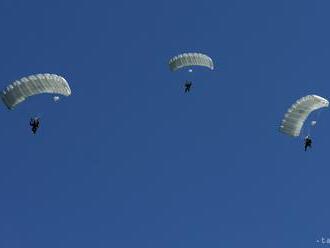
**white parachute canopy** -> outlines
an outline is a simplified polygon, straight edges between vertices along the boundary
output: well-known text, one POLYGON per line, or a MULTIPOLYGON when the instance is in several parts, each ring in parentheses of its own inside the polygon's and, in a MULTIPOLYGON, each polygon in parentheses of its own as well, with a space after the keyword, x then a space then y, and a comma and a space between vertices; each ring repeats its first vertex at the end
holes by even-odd
POLYGON ((207 55, 200 53, 183 53, 170 59, 169 63, 169 67, 171 71, 175 71, 179 69, 184 67, 195 66, 201 66, 206 67, 212 70, 214 69, 214 65, 212 59, 207 55))
MULTIPOLYGON (((280 131, 288 135, 296 137, 300 135, 300 133, 305 121, 312 112, 321 108, 328 107, 330 102, 326 99, 316 95, 308 95, 303 97, 298 100, 289 108, 282 121, 280 127, 280 131)), ((315 122, 314 126, 317 123, 315 122)))
POLYGON ((67 96, 71 95, 71 90, 68 83, 63 77, 53 74, 37 74, 26 77, 24 77, 21 79, 16 81, 9 85, 0 93, 3 101, 7 108, 12 109, 18 104, 22 102, 29 97, 34 95, 46 93, 67 96))

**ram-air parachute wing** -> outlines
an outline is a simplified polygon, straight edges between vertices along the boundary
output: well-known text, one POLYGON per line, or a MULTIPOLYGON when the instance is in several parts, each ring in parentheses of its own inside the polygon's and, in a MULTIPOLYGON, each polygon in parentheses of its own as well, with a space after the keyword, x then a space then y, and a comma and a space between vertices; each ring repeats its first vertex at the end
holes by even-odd
POLYGON ((169 66, 171 71, 175 71, 181 68, 189 66, 201 66, 206 67, 212 70, 214 69, 214 65, 212 59, 207 55, 199 53, 185 53, 174 57, 169 61, 169 66))
POLYGON ((321 108, 328 107, 330 103, 326 99, 316 95, 308 95, 303 97, 298 100, 289 108, 282 121, 280 127, 280 131, 288 135, 296 137, 300 135, 300 133, 305 121, 309 117, 310 113, 321 108))
POLYGON ((13 109, 16 105, 22 102, 27 98, 34 95, 46 93, 67 96, 71 95, 71 90, 67 82, 63 77, 53 74, 38 74, 25 77, 21 78, 23 79, 18 80, 7 86, 7 88, 0 93, 2 99, 4 103, 9 109, 13 109))

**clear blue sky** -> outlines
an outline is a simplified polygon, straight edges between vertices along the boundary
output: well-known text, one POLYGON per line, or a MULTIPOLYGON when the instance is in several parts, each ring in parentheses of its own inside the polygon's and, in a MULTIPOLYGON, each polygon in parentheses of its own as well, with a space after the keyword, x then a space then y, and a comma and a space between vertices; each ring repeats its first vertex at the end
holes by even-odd
POLYGON ((175 0, 160 1, 148 0, 135 1, 1 0, 0 5, 1 44, 0 49, 0 86, 4 87, 13 80, 33 73, 48 72, 64 75, 72 87, 72 96, 55 105, 48 96, 34 98, 10 112, 3 105, 1 111, 0 220, 0 248, 110 248, 181 248, 258 247, 262 248, 295 247, 305 248, 318 246, 315 241, 322 237, 330 237, 329 162, 330 134, 329 130, 330 116, 329 111, 323 111, 319 124, 313 133, 314 139, 313 149, 305 154, 301 138, 293 139, 278 133, 278 125, 286 110, 298 97, 315 93, 327 98, 330 96, 330 63, 329 1, 285 0, 270 1, 258 0, 181 1, 175 0), (194 87, 190 95, 184 95, 182 85, 185 73, 171 73, 168 69, 167 61, 176 54, 193 51, 207 53, 215 60, 215 71, 194 70, 194 87), (42 121, 39 133, 34 138, 28 126, 29 117, 35 114, 41 115, 42 121))

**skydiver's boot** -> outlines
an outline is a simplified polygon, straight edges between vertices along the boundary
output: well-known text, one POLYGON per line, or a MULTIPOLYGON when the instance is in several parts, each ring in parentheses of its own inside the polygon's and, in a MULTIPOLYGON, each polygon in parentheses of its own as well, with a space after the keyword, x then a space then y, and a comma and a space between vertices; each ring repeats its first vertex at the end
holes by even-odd
POLYGON ((185 88, 185 93, 190 92, 191 87, 192 86, 188 84, 188 86, 186 83, 185 88))
POLYGON ((32 131, 34 135, 35 133, 36 135, 37 129, 36 127, 32 127, 32 131))
POLYGON ((306 152, 309 146, 309 149, 312 147, 310 143, 306 143, 305 146, 305 150, 306 152))

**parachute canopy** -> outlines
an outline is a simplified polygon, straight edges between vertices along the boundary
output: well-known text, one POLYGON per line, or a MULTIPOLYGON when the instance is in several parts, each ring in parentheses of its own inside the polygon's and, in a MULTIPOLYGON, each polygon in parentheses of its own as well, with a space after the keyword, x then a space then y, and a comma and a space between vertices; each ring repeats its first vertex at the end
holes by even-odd
POLYGON ((23 79, 18 80, 7 86, 7 88, 3 90, 0 94, 3 101, 7 108, 12 109, 18 104, 22 102, 27 98, 34 95, 46 93, 68 96, 71 95, 71 90, 67 82, 63 77, 53 74, 38 74, 25 77, 21 78, 23 79))
POLYGON ((171 71, 175 71, 181 68, 189 66, 201 66, 206 67, 212 70, 214 69, 214 65, 212 59, 207 55, 199 53, 185 53, 174 57, 169 61, 169 66, 171 71))
POLYGON ((303 97, 298 100, 289 108, 282 121, 280 127, 280 131, 288 135, 296 137, 300 135, 301 130, 305 121, 309 117, 310 113, 321 108, 328 107, 330 103, 326 99, 316 95, 308 95, 303 97))

